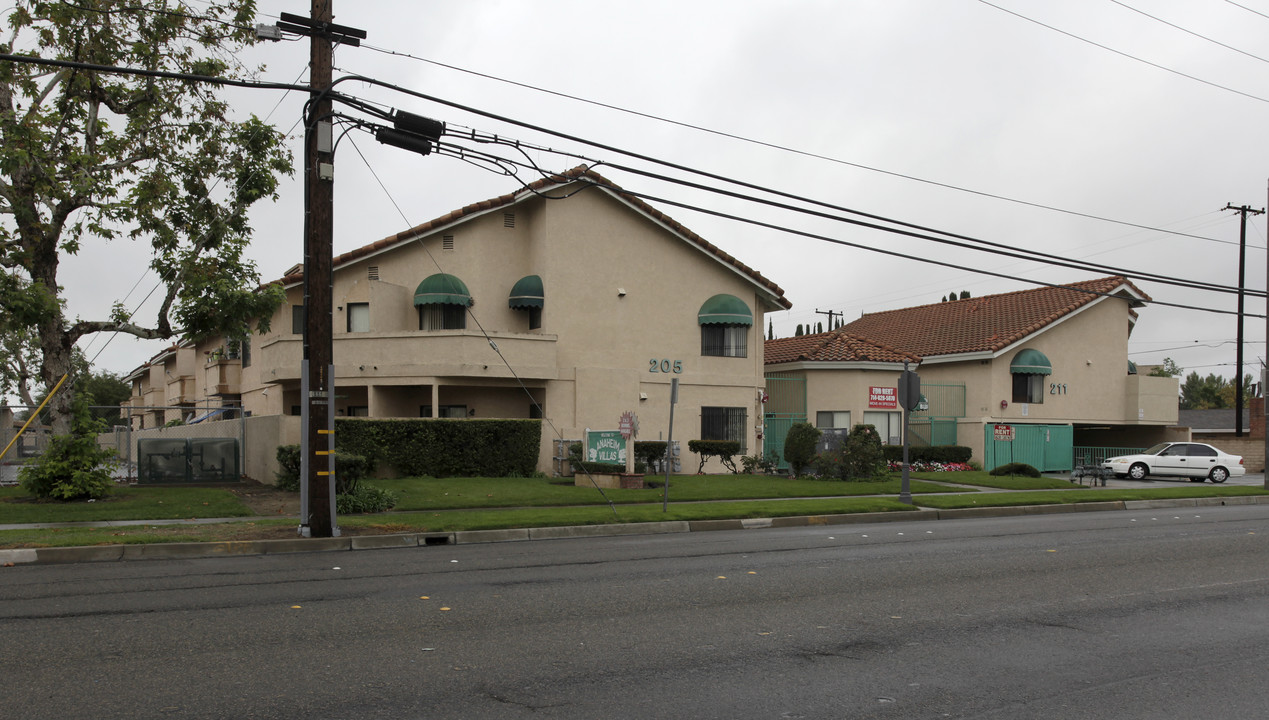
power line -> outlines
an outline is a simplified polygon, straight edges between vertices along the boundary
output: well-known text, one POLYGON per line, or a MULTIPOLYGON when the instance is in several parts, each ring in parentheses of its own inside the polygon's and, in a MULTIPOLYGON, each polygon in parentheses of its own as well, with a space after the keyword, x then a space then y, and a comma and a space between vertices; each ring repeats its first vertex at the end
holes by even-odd
MULTIPOLYGON (((604 165, 673 183, 836 221, 905 236, 964 247, 962 243, 921 233, 934 233, 1002 249, 1002 244, 977 239, 847 208, 750 183, 582 138, 415 91, 398 85, 363 76, 345 76, 339 80, 354 80, 391 89, 416 97, 492 119, 707 178, 806 203, 895 224, 901 227, 893 228, 788 205, 656 174, 609 162, 604 165), (923 232, 918 233, 900 229, 909 228, 923 232)), ((1050 254, 1027 251, 1031 255, 1021 255, 1012 251, 969 248, 979 251, 1079 269, 1149 278, 1158 282, 1214 292, 1235 293, 1239 291, 1225 286, 1092 264, 1069 263, 1050 254)), ((594 161, 584 156, 546 148, 535 148, 548 151, 594 161)), ((1265 296, 1265 291, 1243 291, 1256 296, 1265 296)), ((513 145, 511 140, 504 138, 500 142, 513 145)), ((498 136, 492 136, 492 142, 499 142, 498 136)))
POLYGON ((1094 46, 1137 62, 1142 63, 1163 71, 1260 102, 1269 103, 1269 99, 1206 80, 1127 53, 1088 39, 1034 19, 1020 13, 999 6, 985 0, 978 0, 983 4, 1071 38, 1094 46))
POLYGON ((1238 244, 1231 241, 1179 232, 1067 209, 1036 202, 1028 201, 901 173, 770 142, 764 141, 598 101, 472 70, 430 59, 396 51, 363 44, 366 49, 390 55, 407 58, 502 83, 651 120, 793 154, 965 193, 1064 214, 1141 229, 1225 244, 1238 244))
POLYGON ((1252 13, 1260 16, 1269 19, 1269 15, 1231 0, 1226 0, 1228 3, 1252 13))
MULTIPOLYGON (((1068 286, 1064 284, 1025 279, 995 272, 907 254, 896 251, 873 247, 739 216, 668 199, 635 192, 619 188, 616 192, 649 201, 661 203, 747 224, 872 252, 934 265, 1052 288, 1064 288, 1099 296, 1112 297, 1111 295, 1068 286)), ((1234 315, 1235 311, 1222 310, 1182 304, 1151 300, 1150 304, 1183 309, 1234 315)), ((917 237, 912 233, 893 229, 887 231, 917 237)), ((1244 317, 1264 318, 1264 315, 1246 313, 1244 317)))
POLYGON ((1269 63, 1267 59, 1224 43, 1158 17, 1126 4, 1120 0, 1110 0, 1110 2, 1142 15, 1146 17, 1201 39, 1241 54, 1259 61, 1269 63))

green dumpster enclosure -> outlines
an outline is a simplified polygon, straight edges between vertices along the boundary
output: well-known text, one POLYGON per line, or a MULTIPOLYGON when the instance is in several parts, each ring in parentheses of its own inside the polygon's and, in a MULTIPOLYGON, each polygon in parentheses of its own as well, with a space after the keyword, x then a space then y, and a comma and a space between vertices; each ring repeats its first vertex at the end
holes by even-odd
POLYGON ((138 484, 220 483, 237 482, 240 477, 239 454, 239 441, 234 438, 151 438, 138 440, 138 484))

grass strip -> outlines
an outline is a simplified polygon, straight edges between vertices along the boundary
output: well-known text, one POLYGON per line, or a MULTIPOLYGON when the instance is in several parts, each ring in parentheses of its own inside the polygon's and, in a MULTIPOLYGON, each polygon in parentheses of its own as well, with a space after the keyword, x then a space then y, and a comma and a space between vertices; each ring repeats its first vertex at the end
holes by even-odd
POLYGON ((234 517, 250 516, 252 511, 232 493, 226 489, 198 487, 147 487, 121 486, 115 488, 110 496, 96 501, 73 501, 37 500, 19 487, 0 487, 0 524, 170 519, 234 517))
MULTIPOLYGON (((606 506, 398 513, 339 517, 339 526, 350 534, 380 534, 524 528, 695 520, 885 512, 915 509, 892 498, 876 497, 803 500, 672 504, 665 513, 659 505, 624 506, 618 508, 616 515, 606 506)), ((101 528, 66 528, 0 531, 0 548, 23 548, 178 542, 205 542, 260 539, 283 539, 296 537, 296 520, 269 519, 260 521, 199 525, 152 526, 147 525, 101 528)))
POLYGON ((1008 492, 955 496, 923 496, 914 500, 918 506, 941 509, 1012 506, 1118 501, 1269 495, 1269 491, 1262 488, 1200 486, 1191 488, 1146 489, 1091 489, 1058 491, 1008 492))
POLYGON ((1033 490, 1078 488, 1082 486, 1065 480, 1045 477, 1035 478, 1020 476, 993 476, 984 471, 958 471, 954 472, 912 472, 910 477, 933 481, 1007 490, 1033 490))
MULTIPOLYGON (((368 484, 397 493, 399 511, 474 508, 563 506, 568 505, 607 505, 609 500, 615 504, 658 503, 662 498, 664 477, 648 476, 647 480, 656 486, 643 489, 607 489, 601 494, 593 487, 576 487, 571 479, 524 478, 412 478, 367 480, 368 484)), ((849 482, 794 479, 760 475, 671 475, 670 502, 860 496, 898 494, 901 481, 897 478, 884 482, 849 482)), ((912 481, 911 488, 913 493, 941 493, 964 491, 935 483, 912 481)))

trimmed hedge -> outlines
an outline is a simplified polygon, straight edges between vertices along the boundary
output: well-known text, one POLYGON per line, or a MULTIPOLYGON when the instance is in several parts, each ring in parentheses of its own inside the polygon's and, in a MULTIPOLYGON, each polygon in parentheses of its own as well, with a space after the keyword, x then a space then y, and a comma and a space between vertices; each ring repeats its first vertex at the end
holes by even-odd
POLYGON ((541 420, 474 419, 466 420, 416 419, 345 419, 336 419, 335 439, 338 450, 365 456, 375 468, 381 463, 388 465, 400 476, 460 477, 532 477, 537 469, 541 439, 541 420))
POLYGON ((722 464, 735 475, 738 471, 733 459, 740 451, 740 443, 736 441, 690 440, 688 444, 689 450, 700 455, 700 465, 697 472, 701 474, 706 463, 711 457, 718 457, 722 464))
MULTIPOLYGON (((972 451, 969 447, 961 446, 909 446, 909 462, 954 463, 968 463, 972 455, 972 451)), ((884 458, 889 462, 902 462, 902 445, 888 445, 883 447, 884 458)))
POLYGON ((992 476, 1018 475, 1035 478, 1038 478, 1042 476, 1039 470, 1029 464, 1017 462, 1001 465, 987 473, 992 476))
MULTIPOLYGON (((335 464, 336 490, 337 495, 355 492, 359 486, 360 481, 368 474, 369 464, 363 456, 337 451, 334 456, 335 464)), ((280 468, 276 475, 276 486, 281 489, 291 491, 299 491, 301 486, 300 472, 301 468, 301 445, 286 445, 277 447, 276 455, 280 468)))

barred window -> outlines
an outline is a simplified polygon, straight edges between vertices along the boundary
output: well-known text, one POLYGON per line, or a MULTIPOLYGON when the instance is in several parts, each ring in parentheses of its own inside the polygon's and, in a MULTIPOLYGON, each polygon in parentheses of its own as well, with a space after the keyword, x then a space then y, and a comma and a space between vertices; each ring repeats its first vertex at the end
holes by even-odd
POLYGON ((700 326, 701 332, 701 355, 706 356, 729 357, 747 357, 747 337, 749 326, 742 325, 704 324, 700 326))
POLYGON ((700 440, 727 440, 739 442, 742 454, 746 448, 747 409, 743 407, 701 407, 701 431, 700 440))

